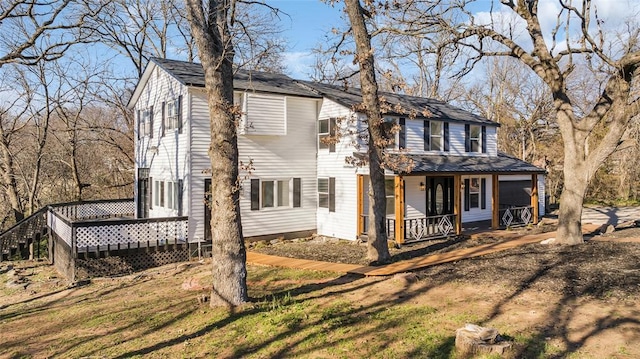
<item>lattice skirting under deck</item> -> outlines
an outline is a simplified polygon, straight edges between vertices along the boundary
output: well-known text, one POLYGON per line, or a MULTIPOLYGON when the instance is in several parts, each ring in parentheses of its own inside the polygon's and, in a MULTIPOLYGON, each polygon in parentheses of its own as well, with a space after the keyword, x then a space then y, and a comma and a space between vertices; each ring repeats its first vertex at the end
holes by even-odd
POLYGON ((172 245, 165 249, 164 247, 135 249, 115 251, 110 251, 109 256, 94 256, 87 258, 76 258, 76 280, 85 278, 124 275, 137 271, 183 261, 189 261, 189 251, 186 245, 172 245))

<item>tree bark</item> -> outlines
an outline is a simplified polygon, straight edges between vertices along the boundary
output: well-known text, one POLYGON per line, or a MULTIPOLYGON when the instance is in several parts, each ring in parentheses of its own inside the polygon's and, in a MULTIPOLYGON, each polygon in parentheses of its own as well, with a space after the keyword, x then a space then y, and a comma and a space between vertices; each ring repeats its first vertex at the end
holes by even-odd
POLYGON ((208 2, 206 16, 200 0, 186 0, 188 18, 198 50, 205 74, 205 84, 209 108, 211 139, 209 150, 212 174, 211 193, 212 270, 213 282, 211 306, 236 306, 248 301, 246 281, 246 252, 242 232, 239 202, 237 131, 233 100, 233 47, 229 30, 229 7, 233 4, 232 0, 212 0, 208 2))
MULTIPOLYGON (((4 170, 2 174, 3 185, 5 186, 5 191, 10 203, 14 221, 17 223, 24 218, 24 209, 20 199, 14 168, 14 164, 12 155, 7 144, 4 140, 0 145, 0 149, 2 153, 2 157, 4 170)), ((4 137, 4 130, 0 128, 0 134, 3 139, 4 137)))
POLYGON ((386 222, 386 209, 385 176, 382 164, 384 142, 380 104, 378 94, 378 87, 375 75, 374 60, 370 35, 366 27, 363 10, 359 0, 345 0, 345 6, 351 25, 353 35, 356 45, 356 61, 359 62, 362 98, 368 123, 368 133, 369 139, 368 148, 370 188, 369 195, 368 252, 368 259, 374 262, 381 263, 387 262, 390 257, 387 241, 386 222))

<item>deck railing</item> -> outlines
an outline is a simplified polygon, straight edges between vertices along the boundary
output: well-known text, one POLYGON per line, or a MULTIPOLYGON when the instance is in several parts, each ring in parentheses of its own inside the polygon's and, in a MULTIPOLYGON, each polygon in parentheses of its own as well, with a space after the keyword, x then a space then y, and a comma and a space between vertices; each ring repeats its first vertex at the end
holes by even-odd
POLYGON ((454 233, 454 227, 456 215, 454 214, 447 214, 443 215, 431 216, 424 217, 405 219, 405 225, 404 229, 405 233, 405 242, 409 242, 446 237, 454 233))
POLYGON ((133 218, 136 210, 134 201, 131 199, 119 199, 115 200, 106 200, 86 202, 75 202, 59 204, 50 206, 51 210, 56 212, 73 221, 92 219, 119 217, 129 217, 133 218))
POLYGON ((117 219, 73 221, 66 217, 59 211, 51 210, 49 214, 48 224, 52 231, 70 247, 76 256, 80 254, 107 252, 125 249, 158 247, 176 244, 188 244, 188 217, 147 218, 143 219, 117 219))
POLYGON ((521 226, 526 225, 532 223, 533 219, 533 206, 507 206, 509 207, 499 209, 500 227, 505 228, 516 226, 521 226))
POLYGON ((0 261, 11 258, 13 254, 18 254, 22 257, 23 252, 30 248, 26 248, 33 243, 33 253, 29 253, 35 258, 40 258, 46 255, 45 251, 41 251, 40 240, 41 236, 46 232, 46 220, 47 208, 44 207, 28 217, 17 223, 6 231, 0 234, 0 261))

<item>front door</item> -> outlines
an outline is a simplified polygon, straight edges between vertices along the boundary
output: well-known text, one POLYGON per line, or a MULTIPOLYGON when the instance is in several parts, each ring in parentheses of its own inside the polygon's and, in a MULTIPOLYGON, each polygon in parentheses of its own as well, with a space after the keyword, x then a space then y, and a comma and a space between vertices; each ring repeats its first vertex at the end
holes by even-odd
POLYGON ((427 210, 429 216, 434 216, 448 214, 453 214, 454 210, 454 181, 453 177, 427 177, 428 188, 426 192, 427 200, 427 210))

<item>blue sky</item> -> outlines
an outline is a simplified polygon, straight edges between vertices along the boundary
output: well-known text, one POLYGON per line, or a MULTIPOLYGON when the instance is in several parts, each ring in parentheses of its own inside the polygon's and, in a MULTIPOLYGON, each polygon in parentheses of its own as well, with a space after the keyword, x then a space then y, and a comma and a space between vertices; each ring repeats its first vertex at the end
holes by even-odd
POLYGON ((289 74, 296 78, 306 79, 311 70, 308 68, 313 64, 313 59, 310 53, 313 48, 317 46, 334 27, 339 27, 344 23, 341 17, 343 13, 340 6, 333 7, 318 0, 267 0, 268 4, 277 8, 287 14, 281 16, 281 26, 284 32, 283 37, 287 40, 289 52, 284 55, 289 74))
MULTIPOLYGON (((317 46, 334 27, 343 27, 343 23, 341 5, 331 6, 319 0, 267 0, 268 4, 280 9, 290 16, 282 16, 280 25, 284 31, 282 35, 288 43, 288 51, 284 56, 289 75, 301 79, 307 79, 313 64, 311 49, 317 46)), ((624 18, 637 13, 640 4, 640 0, 593 0, 593 5, 597 7, 599 16, 607 21, 608 25, 622 25, 624 18)), ((559 9, 558 0, 540 0, 539 13, 543 28, 550 30, 556 23, 559 9)), ((495 11, 506 10, 497 0, 477 0, 470 9, 478 19, 489 19, 488 12, 493 1, 495 11)), ((513 15, 507 10, 502 17, 505 21, 510 22, 513 15)), ((573 1, 578 5, 582 1, 573 1)))

